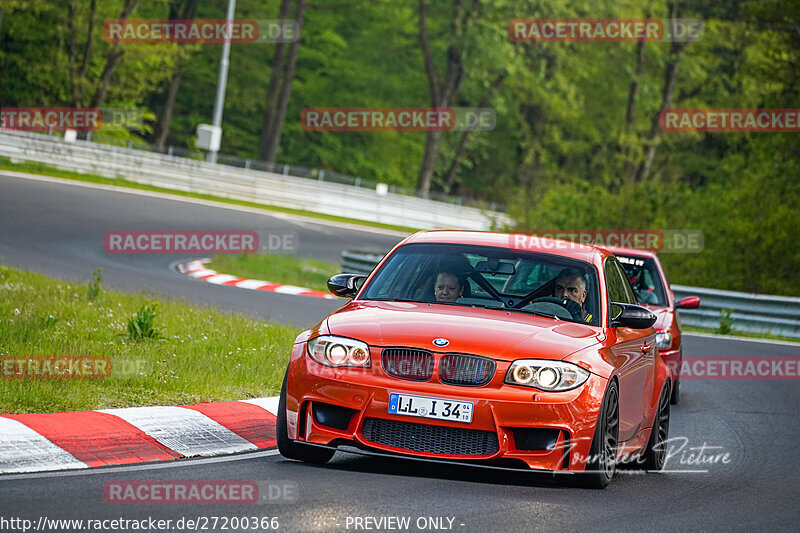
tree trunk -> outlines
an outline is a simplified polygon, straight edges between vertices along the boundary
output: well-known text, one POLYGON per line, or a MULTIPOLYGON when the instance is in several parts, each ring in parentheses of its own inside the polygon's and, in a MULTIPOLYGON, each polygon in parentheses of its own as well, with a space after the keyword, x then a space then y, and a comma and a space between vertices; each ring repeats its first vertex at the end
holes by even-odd
MULTIPOLYGON (((263 160, 267 159, 267 153, 272 142, 272 137, 276 112, 276 104, 278 100, 278 94, 281 78, 284 71, 284 56, 286 43, 282 42, 278 42, 274 53, 271 77, 267 92, 260 136, 259 153, 259 158, 263 160)), ((291 4, 291 0, 282 0, 279 15, 279 20, 284 20, 288 18, 291 4)))
MULTIPOLYGON (((283 80, 276 112, 272 124, 272 131, 270 137, 270 142, 268 146, 265 161, 269 163, 275 162, 281 139, 282 129, 290 98, 291 92, 291 88, 296 68, 296 62, 300 44, 300 37, 291 44, 289 52, 286 71, 283 80)), ((298 35, 302 32, 306 0, 298 0, 295 21, 297 23, 298 35)))
POLYGON ((438 146, 441 135, 441 131, 428 131, 426 138, 425 150, 418 178, 418 195, 427 198, 430 192, 431 182, 438 152, 438 146))
MULTIPOLYGON (((85 47, 78 78, 80 80, 85 80, 88 69, 88 65, 94 40, 93 36, 96 19, 97 0, 91 0, 90 8, 88 32, 87 33, 87 42, 85 47)), ((78 95, 79 101, 83 101, 84 97, 82 86, 78 85, 78 95)))
MULTIPOLYGON (((105 66, 101 75, 96 89, 91 101, 90 107, 99 107, 104 103, 106 94, 115 69, 123 53, 120 43, 116 43, 109 50, 105 66)), ((126 21, 140 2, 140 0, 125 0, 120 18, 121 21, 126 21)))
MULTIPOLYGON (((157 98, 156 106, 160 111, 154 134, 154 144, 157 151, 163 152, 170 132, 171 123, 176 99, 182 76, 182 70, 185 64, 185 57, 181 55, 175 70, 169 83, 165 89, 161 91, 157 98)), ((189 20, 194 19, 198 0, 186 0, 182 10, 178 1, 173 1, 170 7, 170 20, 189 20)), ((186 44, 180 42, 178 46, 182 49, 186 44)))
POLYGON ((69 0, 67 7, 67 27, 69 35, 68 48, 68 73, 70 86, 71 100, 72 107, 78 107, 79 103, 75 67, 76 45, 76 30, 75 26, 76 10, 75 0, 69 0))
POLYGON ((182 71, 184 64, 184 60, 180 59, 176 69, 166 89, 163 93, 163 104, 159 118, 155 128, 155 136, 154 143, 156 151, 160 152, 164 152, 166 141, 170 132, 171 121, 178 90, 182 75, 182 71))
MULTIPOLYGON (((662 111, 671 107, 674 90, 677 79, 682 54, 689 42, 672 42, 670 48, 670 56, 665 71, 665 78, 662 93, 662 102, 660 108, 653 116, 648 139, 648 146, 645 158, 638 170, 636 180, 640 182, 645 181, 649 178, 653 162, 661 139, 660 116, 662 111)), ((675 2, 669 2, 669 19, 679 18, 680 12, 675 2)))
MULTIPOLYGON (((629 94, 626 112, 626 121, 625 132, 630 136, 635 135, 635 112, 638 95, 641 76, 642 76, 646 58, 645 53, 645 40, 638 41, 636 52, 636 74, 630 85, 629 94)), ((626 173, 628 181, 634 181, 636 173, 636 166, 633 160, 633 148, 630 144, 625 147, 624 157, 626 168, 626 173)), ((649 19, 649 13, 644 17, 649 19)))
MULTIPOLYGON (((466 148, 473 130, 465 130, 462 134, 457 151, 444 177, 445 189, 450 192, 455 182, 455 178, 462 161, 466 154, 466 148)), ((484 108, 490 103, 496 92, 503 84, 508 74, 508 71, 503 71, 497 78, 491 87, 489 91, 478 105, 479 108, 484 108)))
MULTIPOLYGON (((452 44, 448 47, 447 56, 448 63, 444 83, 440 86, 438 76, 430 47, 430 43, 427 27, 427 7, 426 0, 420 0, 419 15, 419 38, 429 85, 432 107, 448 107, 457 96, 460 91, 464 81, 464 70, 463 59, 455 43, 460 41, 463 25, 461 6, 460 0, 455 0, 453 22, 451 31, 452 35, 452 44)), ((428 131, 426 138, 425 150, 417 181, 417 195, 424 197, 429 196, 433 174, 438 153, 438 148, 442 131, 428 131)))

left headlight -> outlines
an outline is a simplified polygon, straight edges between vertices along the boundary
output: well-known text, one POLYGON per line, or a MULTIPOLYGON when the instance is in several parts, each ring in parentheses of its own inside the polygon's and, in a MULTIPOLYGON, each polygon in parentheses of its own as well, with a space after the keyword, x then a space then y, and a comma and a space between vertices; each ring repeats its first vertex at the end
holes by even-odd
POLYGON ((324 335, 308 341, 307 348, 309 354, 313 360, 320 364, 325 366, 336 367, 348 366, 353 367, 370 367, 370 358, 368 345, 364 342, 348 338, 328 335, 324 335))
POLYGON ((670 332, 658 332, 656 335, 657 347, 660 349, 666 349, 670 347, 672 342, 672 337, 670 332))
POLYGON ((559 361, 525 359, 514 361, 506 373, 505 383, 515 385, 522 385, 553 392, 566 391, 582 385, 589 378, 589 372, 573 364, 559 361))

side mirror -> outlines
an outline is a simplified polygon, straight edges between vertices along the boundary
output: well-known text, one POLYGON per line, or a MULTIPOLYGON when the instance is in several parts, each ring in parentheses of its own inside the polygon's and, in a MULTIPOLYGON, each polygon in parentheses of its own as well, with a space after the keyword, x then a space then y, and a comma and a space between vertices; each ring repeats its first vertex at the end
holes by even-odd
POLYGON ((637 305, 618 303, 612 303, 611 306, 613 316, 610 323, 611 327, 626 327, 634 329, 646 329, 652 326, 655 322, 657 318, 655 314, 643 307, 637 305))
POLYGON ((678 301, 676 307, 679 308, 692 308, 692 309, 700 307, 700 298, 696 296, 688 296, 678 301))
POLYGON ((348 274, 344 273, 335 275, 328 280, 327 284, 328 288, 333 295, 341 297, 354 298, 360 289, 359 282, 366 280, 367 276, 362 274, 348 274))

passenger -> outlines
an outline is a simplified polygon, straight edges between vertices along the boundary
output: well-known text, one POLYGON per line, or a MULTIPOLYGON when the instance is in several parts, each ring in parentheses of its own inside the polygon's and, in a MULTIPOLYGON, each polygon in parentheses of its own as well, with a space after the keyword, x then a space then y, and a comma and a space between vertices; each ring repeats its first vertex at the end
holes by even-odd
POLYGON ((461 277, 451 272, 443 271, 437 275, 434 285, 434 294, 436 302, 451 303, 455 303, 458 298, 462 297, 464 290, 465 280, 461 277))

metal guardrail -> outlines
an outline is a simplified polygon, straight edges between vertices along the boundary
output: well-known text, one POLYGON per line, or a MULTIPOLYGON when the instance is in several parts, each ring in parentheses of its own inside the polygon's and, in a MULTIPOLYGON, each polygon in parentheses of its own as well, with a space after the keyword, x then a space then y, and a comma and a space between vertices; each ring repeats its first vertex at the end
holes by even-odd
POLYGON ((0 155, 16 160, 36 161, 61 169, 115 178, 171 189, 298 209, 393 225, 424 229, 448 229, 489 230, 494 226, 511 224, 509 217, 503 213, 391 193, 379 194, 376 190, 259 170, 242 168, 144 151, 80 141, 68 142, 59 137, 23 132, 5 132, 0 133, 0 155))
POLYGON ((715 329, 719 327, 723 310, 731 310, 731 329, 740 331, 754 333, 767 333, 789 337, 800 338, 800 298, 794 297, 756 294, 676 285, 671 286, 677 300, 689 296, 698 296, 702 299, 700 309, 683 309, 679 311, 682 322, 688 325, 715 329))
POLYGON ((342 261, 342 271, 347 273, 366 274, 370 273, 385 255, 378 252, 372 252, 352 250, 346 250, 341 253, 342 261))
MULTIPOLYGON (((678 285, 671 285, 676 301, 688 296, 700 296, 702 306, 698 309, 680 309, 681 322, 686 325, 715 329, 719 327, 723 310, 731 310, 732 330, 753 333, 766 333, 796 338, 800 338, 800 298, 738 292, 678 285)), ((368 274, 383 257, 380 253, 347 250, 342 253, 342 271, 347 272, 368 274)))

